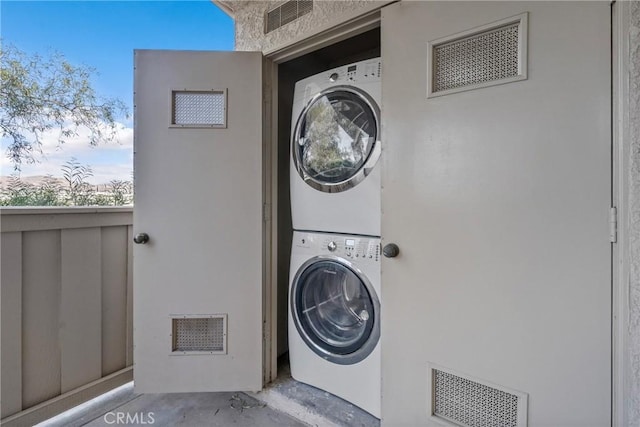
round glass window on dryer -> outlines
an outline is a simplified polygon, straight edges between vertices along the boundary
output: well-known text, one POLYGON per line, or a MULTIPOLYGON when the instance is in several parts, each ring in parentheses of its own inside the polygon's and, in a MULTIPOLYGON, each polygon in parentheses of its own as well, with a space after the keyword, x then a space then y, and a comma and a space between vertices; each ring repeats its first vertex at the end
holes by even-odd
POLYGON ((318 256, 307 261, 298 271, 294 279, 290 297, 292 301, 290 305, 296 329, 307 346, 318 355, 331 362, 344 365, 354 364, 364 360, 375 348, 380 338, 380 303, 375 291, 364 274, 347 261, 338 257, 326 256, 318 256))
POLYGON ((300 115, 296 124, 292 144, 292 153, 295 166, 300 176, 308 185, 323 192, 334 193, 345 191, 355 186, 370 174, 380 155, 381 150, 380 137, 380 118, 379 107, 366 92, 351 86, 336 86, 319 93, 311 99, 300 115))

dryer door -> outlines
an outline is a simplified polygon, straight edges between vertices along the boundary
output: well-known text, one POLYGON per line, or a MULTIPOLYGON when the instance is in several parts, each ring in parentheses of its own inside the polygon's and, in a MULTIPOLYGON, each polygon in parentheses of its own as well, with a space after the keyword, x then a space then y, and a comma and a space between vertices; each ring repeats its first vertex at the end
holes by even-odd
POLYGON ((292 152, 297 171, 306 183, 318 190, 331 193, 344 191, 354 186, 365 178, 375 165, 380 155, 379 130, 379 108, 370 96, 357 88, 349 86, 336 86, 320 93, 311 100, 300 115, 293 135, 292 152))
POLYGON ((367 357, 378 343, 380 332, 380 304, 374 289, 366 277, 349 262, 340 258, 322 256, 311 259, 302 266, 294 279, 291 291, 291 308, 296 328, 307 345, 317 354, 329 361, 345 365, 357 363, 367 357))

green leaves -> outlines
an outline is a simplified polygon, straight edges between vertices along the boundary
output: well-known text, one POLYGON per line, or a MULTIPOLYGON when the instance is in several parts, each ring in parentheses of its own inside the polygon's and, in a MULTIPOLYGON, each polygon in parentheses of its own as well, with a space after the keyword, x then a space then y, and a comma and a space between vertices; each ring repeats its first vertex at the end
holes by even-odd
POLYGON ((86 182, 87 179, 94 175, 90 167, 86 165, 81 165, 74 157, 62 166, 63 176, 68 185, 67 192, 69 198, 72 205, 80 206, 85 205, 89 205, 91 193, 91 185, 86 182))
POLYGON ((99 97, 91 84, 91 78, 96 72, 93 68, 83 65, 77 66, 68 62, 62 54, 55 53, 46 58, 39 55, 28 55, 11 45, 3 44, 0 50, 0 135, 10 140, 7 154, 18 171, 23 162, 32 163, 37 160, 35 154, 40 153, 45 132, 55 130, 59 131, 58 144, 64 144, 68 139, 78 135, 79 128, 87 128, 89 132, 88 142, 92 145, 115 140, 117 136, 116 117, 128 117, 128 111, 123 101, 99 97))

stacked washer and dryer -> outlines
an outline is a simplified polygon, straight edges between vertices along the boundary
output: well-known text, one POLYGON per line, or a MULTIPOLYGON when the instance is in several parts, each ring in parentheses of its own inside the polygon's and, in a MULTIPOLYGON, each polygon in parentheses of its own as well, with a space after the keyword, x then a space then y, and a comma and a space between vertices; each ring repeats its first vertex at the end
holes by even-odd
POLYGON ((334 394, 380 418, 381 395, 380 316, 380 211, 380 167, 376 165, 381 152, 380 131, 381 61, 377 58, 339 67, 296 82, 292 115, 290 187, 293 233, 290 274, 289 303, 289 352, 292 378, 334 394))

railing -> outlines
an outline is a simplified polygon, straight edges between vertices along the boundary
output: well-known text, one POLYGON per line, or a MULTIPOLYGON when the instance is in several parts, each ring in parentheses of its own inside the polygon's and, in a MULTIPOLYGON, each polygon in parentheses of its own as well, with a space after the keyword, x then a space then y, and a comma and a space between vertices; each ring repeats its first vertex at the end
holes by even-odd
POLYGON ((74 208, 4 208, 0 210, 1 360, 1 410, 2 426, 32 425, 124 383, 132 380, 132 208, 74 208))

